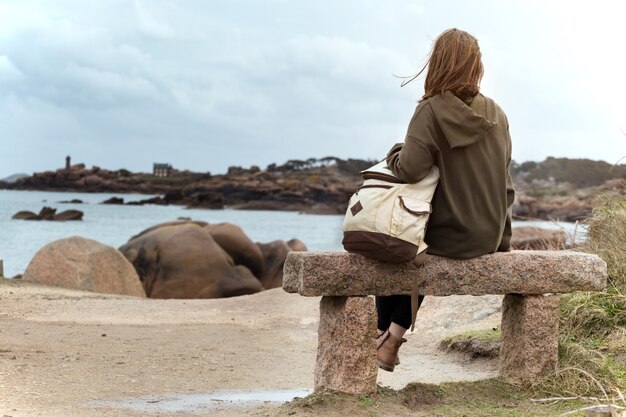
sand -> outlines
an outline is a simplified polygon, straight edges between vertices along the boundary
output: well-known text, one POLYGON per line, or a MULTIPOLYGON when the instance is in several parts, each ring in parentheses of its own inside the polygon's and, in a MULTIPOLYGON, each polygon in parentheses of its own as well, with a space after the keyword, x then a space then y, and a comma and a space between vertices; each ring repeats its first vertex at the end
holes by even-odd
MULTIPOLYGON (((186 394, 222 391, 287 390, 309 390, 313 388, 319 298, 306 298, 276 289, 248 296, 214 300, 155 300, 105 295, 45 286, 13 280, 1 280, 0 285, 0 417, 171 416, 239 416, 274 415, 279 403, 246 403, 235 406, 223 401, 209 401, 211 408, 206 404, 177 409, 167 399, 183 399, 186 394), (143 411, 124 408, 133 399, 142 399, 143 411)), ((463 356, 444 353, 437 349, 438 343, 444 336, 466 330, 499 326, 499 296, 468 297, 428 297, 419 313, 416 331, 408 335, 401 352, 402 363, 394 373, 379 372, 379 384, 398 389, 413 381, 432 382, 475 380, 497 375, 497 360, 469 360, 463 356)), ((206 400, 210 395, 198 397, 206 400)))

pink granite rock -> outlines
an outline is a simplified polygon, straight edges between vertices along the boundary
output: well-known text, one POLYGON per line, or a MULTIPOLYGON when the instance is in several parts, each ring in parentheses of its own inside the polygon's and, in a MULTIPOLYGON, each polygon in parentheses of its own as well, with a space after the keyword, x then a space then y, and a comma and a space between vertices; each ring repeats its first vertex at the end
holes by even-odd
POLYGON ((509 294, 504 297, 502 317, 502 341, 500 353, 500 374, 503 379, 513 382, 530 383, 538 377, 555 370, 558 359, 558 336, 560 295, 542 295, 524 296, 516 294, 509 294))
POLYGON ((606 285, 607 274, 605 262, 596 255, 569 251, 513 251, 492 254, 466 260, 457 260, 427 255, 422 267, 411 263, 392 264, 371 260, 359 255, 342 252, 290 252, 285 263, 283 282, 283 289, 288 292, 309 296, 331 295, 340 296, 410 294, 414 279, 417 280, 419 294, 441 296, 457 294, 474 295, 520 293, 526 294, 563 293, 575 291, 593 291, 603 289, 606 285))
POLYGON ((318 343, 317 360, 315 374, 315 390, 326 388, 351 394, 376 392, 377 364, 375 344, 376 326, 375 306, 373 300, 368 297, 322 297, 320 304, 320 320, 318 334, 318 343))
POLYGON ((37 252, 29 264, 22 278, 23 280, 45 284, 105 293, 146 297, 143 287, 137 274, 132 265, 117 249, 90 239, 74 236, 49 243, 37 252))

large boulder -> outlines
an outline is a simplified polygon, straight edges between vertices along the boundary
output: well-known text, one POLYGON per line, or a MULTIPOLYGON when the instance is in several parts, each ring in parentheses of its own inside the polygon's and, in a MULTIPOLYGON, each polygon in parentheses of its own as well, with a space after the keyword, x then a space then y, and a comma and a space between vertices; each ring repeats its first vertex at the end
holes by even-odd
POLYGON ((219 298, 253 293, 266 289, 280 287, 282 283, 282 268, 288 252, 292 250, 306 251, 305 244, 296 238, 286 242, 279 240, 265 244, 252 242, 239 226, 229 223, 210 224, 200 221, 183 220, 164 223, 151 227, 132 237, 120 250, 134 266, 138 273, 148 296, 154 298, 219 298))
POLYGON ((205 226, 209 231, 211 235, 216 242, 224 251, 230 255, 236 265, 242 265, 248 268, 256 277, 260 277, 263 272, 264 266, 264 257, 259 246, 252 242, 239 226, 231 223, 221 223, 217 224, 212 224, 205 226))
POLYGON ((294 238, 286 242, 289 247, 291 251, 308 251, 308 249, 306 245, 301 240, 294 238))
POLYGON ((258 243, 264 259, 264 267, 263 272, 259 278, 263 286, 267 289, 281 287, 283 279, 283 268, 288 252, 292 251, 306 251, 307 249, 303 242, 297 239, 293 239, 288 242, 278 240, 267 243, 258 243))
MULTIPOLYGON (((211 227, 203 222, 192 222, 178 221, 155 226, 130 239, 120 250, 133 265, 138 273, 147 295, 152 298, 220 298, 255 293, 264 289, 261 283, 246 266, 236 265, 233 259, 216 241, 211 232, 211 227)), ((229 241, 221 236, 220 241, 229 241)))
POLYGON ((23 275, 22 280, 46 284, 105 293, 145 297, 145 293, 138 276, 133 267, 123 255, 113 247, 82 237, 75 236, 58 240, 48 244, 38 251, 31 261, 23 275))

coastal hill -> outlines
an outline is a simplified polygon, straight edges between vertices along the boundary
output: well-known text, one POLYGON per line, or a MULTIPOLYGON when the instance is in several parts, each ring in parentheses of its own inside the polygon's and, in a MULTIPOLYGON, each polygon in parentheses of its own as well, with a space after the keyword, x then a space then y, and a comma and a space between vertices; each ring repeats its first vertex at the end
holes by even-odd
MULTIPOLYGON (((204 173, 177 170, 166 164, 156 164, 154 173, 134 173, 124 169, 114 171, 96 167, 88 168, 83 164, 70 165, 68 161, 65 168, 39 173, 10 182, 0 181, 0 189, 25 190, 157 194, 161 196, 132 204, 176 204, 194 208, 218 209, 228 207, 237 209, 286 210, 325 214, 340 214, 345 212, 348 199, 361 183, 360 171, 374 165, 376 160, 344 159, 330 156, 320 159, 290 160, 281 165, 271 164, 263 170, 257 166, 247 168, 231 166, 225 174, 215 175, 204 173)), ((549 157, 542 162, 512 163, 511 170, 517 194, 513 214, 519 218, 555 219, 573 221, 590 216, 593 198, 600 193, 626 195, 626 165, 611 165, 603 161, 549 157)))
POLYGON ((18 173, 19 174, 14 174, 0 180, 0 182, 12 183, 22 178, 28 177, 29 176, 28 174, 18 173))
POLYGON ((590 216, 594 199, 601 194, 619 195, 626 199, 626 164, 612 165, 602 161, 595 161, 587 159, 548 158, 541 162, 525 162, 519 165, 513 161, 511 165, 511 172, 516 192, 516 199, 513 209, 514 215, 521 218, 557 219, 567 221, 581 220, 590 216))

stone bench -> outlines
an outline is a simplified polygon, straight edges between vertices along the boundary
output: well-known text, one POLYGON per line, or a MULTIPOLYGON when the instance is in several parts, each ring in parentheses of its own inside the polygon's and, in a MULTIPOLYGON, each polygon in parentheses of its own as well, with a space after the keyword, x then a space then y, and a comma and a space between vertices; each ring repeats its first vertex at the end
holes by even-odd
POLYGON ((411 294, 413 284, 417 285, 419 294, 432 296, 504 294, 502 312, 500 366, 500 376, 506 381, 528 383, 541 375, 554 370, 557 362, 560 293, 601 290, 606 287, 607 272, 605 262, 595 255, 566 251, 513 251, 488 255, 466 260, 457 260, 427 255, 423 265, 382 263, 344 252, 289 252, 284 266, 283 289, 290 293, 298 293, 304 296, 321 296, 317 359, 315 373, 315 389, 327 388, 348 393, 370 393, 376 391, 377 365, 375 342, 376 316, 374 301, 369 295, 411 294))

